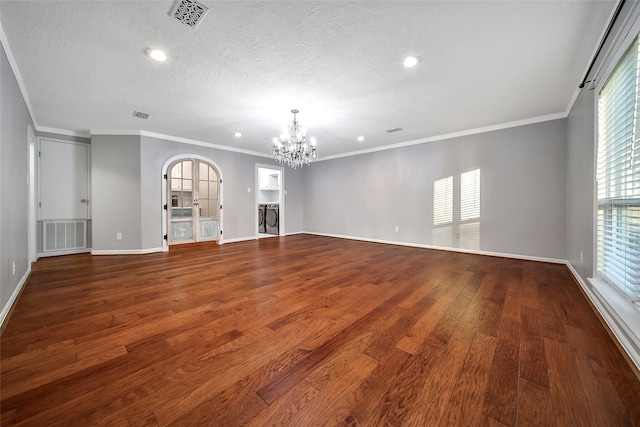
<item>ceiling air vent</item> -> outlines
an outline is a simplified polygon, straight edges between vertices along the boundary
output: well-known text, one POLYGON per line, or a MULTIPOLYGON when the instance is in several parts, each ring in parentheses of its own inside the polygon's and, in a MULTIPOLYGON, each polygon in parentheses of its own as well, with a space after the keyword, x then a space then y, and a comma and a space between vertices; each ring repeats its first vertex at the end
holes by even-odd
POLYGON ((396 128, 386 130, 387 133, 391 133, 398 132, 402 130, 402 128, 398 127, 396 128))
POLYGON ((144 119, 146 119, 150 116, 148 115, 150 114, 141 112, 137 111, 134 111, 133 114, 134 117, 144 119))
POLYGON ((193 28, 196 28, 204 16, 208 13, 209 9, 202 4, 194 0, 176 0, 172 8, 169 13, 170 16, 187 25, 193 28))

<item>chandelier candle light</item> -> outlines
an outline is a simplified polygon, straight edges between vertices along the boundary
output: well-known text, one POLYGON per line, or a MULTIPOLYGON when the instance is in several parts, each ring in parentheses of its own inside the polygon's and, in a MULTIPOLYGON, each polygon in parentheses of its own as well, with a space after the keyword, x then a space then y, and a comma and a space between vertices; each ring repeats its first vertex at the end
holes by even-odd
POLYGON ((296 119, 296 115, 299 111, 296 109, 290 110, 294 115, 293 121, 289 128, 284 130, 279 138, 273 137, 272 153, 272 157, 282 164, 285 164, 293 168, 302 167, 308 164, 317 158, 316 142, 315 137, 310 137, 308 145, 305 132, 299 123, 296 119))

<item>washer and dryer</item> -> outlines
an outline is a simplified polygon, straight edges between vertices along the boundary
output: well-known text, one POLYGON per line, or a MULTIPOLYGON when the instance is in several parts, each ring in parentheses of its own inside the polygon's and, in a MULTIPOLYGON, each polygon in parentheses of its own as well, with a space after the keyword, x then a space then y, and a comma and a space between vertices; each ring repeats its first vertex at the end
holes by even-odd
POLYGON ((258 207, 258 228, 259 226, 258 232, 261 233, 266 233, 266 221, 265 223, 266 204, 259 204, 258 207))
POLYGON ((279 204, 260 204, 258 207, 258 217, 259 233, 264 233, 268 234, 279 235, 279 204))
POLYGON ((266 233, 269 234, 279 235, 279 204, 266 204, 265 217, 266 233))

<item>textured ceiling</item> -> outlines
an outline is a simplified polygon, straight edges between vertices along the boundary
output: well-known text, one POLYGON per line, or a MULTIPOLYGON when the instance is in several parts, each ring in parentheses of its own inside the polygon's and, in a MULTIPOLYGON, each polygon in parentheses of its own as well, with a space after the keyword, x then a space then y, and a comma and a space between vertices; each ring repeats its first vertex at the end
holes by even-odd
POLYGON ((1 1, 0 18, 38 125, 77 132, 144 131, 207 142, 267 154, 273 137, 292 120, 291 108, 300 109, 299 120, 317 139, 320 157, 324 157, 566 112, 616 4, 612 1, 336 1, 200 1, 211 9, 196 30, 168 17, 173 1, 1 1), (164 48, 169 58, 165 63, 155 63, 143 53, 148 48, 164 48), (411 53, 423 59, 413 70, 402 67, 402 60, 411 53), (147 121, 132 116, 133 110, 149 113, 147 121), (404 130, 390 134, 385 130, 398 127, 404 130))

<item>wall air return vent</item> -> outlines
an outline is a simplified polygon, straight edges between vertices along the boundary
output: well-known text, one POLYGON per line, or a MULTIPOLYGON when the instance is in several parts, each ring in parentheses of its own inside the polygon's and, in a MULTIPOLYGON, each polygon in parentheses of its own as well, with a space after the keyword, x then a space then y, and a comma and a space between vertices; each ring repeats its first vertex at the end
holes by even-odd
POLYGON ((149 115, 148 113, 138 112, 140 111, 134 111, 133 114, 134 117, 144 119, 148 119, 149 115))
POLYGON ((386 130, 387 133, 391 133, 398 132, 402 130, 402 128, 398 127, 396 128, 386 130))
POLYGON ((172 8, 169 13, 170 16, 185 24, 193 28, 196 28, 200 22, 208 12, 209 10, 206 6, 194 0, 176 0, 172 8))
POLYGON ((43 221, 44 228, 43 237, 43 248, 44 252, 67 250, 83 249, 87 248, 87 224, 86 220, 61 220, 59 221, 43 221))

